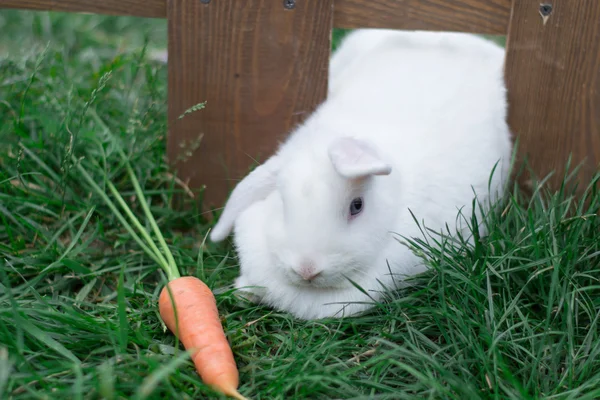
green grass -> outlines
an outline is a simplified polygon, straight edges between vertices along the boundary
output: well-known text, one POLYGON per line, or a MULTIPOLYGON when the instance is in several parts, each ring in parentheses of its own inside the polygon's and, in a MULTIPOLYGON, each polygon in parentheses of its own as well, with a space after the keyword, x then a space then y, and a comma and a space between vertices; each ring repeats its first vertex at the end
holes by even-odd
MULTIPOLYGON (((197 198, 190 198, 165 164, 166 68, 144 57, 144 42, 150 49, 164 47, 165 21, 80 15, 72 16, 1 11, 0 109, 0 398, 17 399, 220 398, 202 384, 183 349, 163 326, 157 313, 157 296, 166 279, 159 266, 148 257, 84 180, 72 162, 74 156, 101 187, 106 173, 142 221, 146 220, 116 149, 123 146, 182 274, 199 276, 215 289, 230 284, 238 269, 232 247, 203 241, 210 226, 198 209, 197 198), (187 209, 171 208, 174 194, 185 194, 187 209)), ((489 218, 490 235, 471 246, 458 239, 441 238, 443 251, 434 250, 435 235, 426 242, 411 243, 433 269, 415 280, 413 288, 395 294, 369 314, 359 318, 305 322, 266 308, 237 302, 230 291, 217 295, 219 308, 241 372, 241 393, 253 399, 325 398, 338 399, 600 399, 600 194, 590 190, 585 201, 575 202, 569 194, 538 192, 529 200, 514 188, 506 201, 489 218)))

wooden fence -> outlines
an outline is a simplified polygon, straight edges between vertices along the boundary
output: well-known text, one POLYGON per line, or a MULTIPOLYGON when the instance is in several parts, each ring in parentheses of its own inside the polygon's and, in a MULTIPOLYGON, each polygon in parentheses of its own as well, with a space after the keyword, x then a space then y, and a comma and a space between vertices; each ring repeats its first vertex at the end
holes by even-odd
MULTIPOLYGON (((0 8, 81 12, 168 19, 168 116, 169 120, 168 155, 182 178, 193 187, 206 186, 205 205, 221 205, 234 182, 244 175, 255 158, 269 156, 279 139, 308 114, 324 99, 327 91, 327 73, 333 27, 352 29, 360 27, 455 31, 507 36, 507 56, 505 70, 509 99, 509 123, 520 143, 520 157, 527 157, 536 174, 542 176, 554 170, 561 177, 570 153, 574 163, 586 162, 579 176, 586 182, 598 168, 600 155, 600 0, 136 0, 0 0, 0 8), (205 100, 207 109, 178 118, 188 108, 205 100), (193 146, 202 135, 201 146, 193 146)), ((549 182, 556 187, 559 181, 555 179, 549 182)))

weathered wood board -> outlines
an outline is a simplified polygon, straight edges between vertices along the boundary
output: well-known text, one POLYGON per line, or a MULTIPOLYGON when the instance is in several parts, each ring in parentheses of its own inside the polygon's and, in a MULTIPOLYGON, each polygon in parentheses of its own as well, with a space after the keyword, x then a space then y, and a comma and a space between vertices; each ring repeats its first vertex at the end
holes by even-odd
MULTIPOLYGON (((544 3, 537 0, 515 0, 507 45, 506 77, 509 100, 509 121, 512 129, 518 138, 521 160, 526 159, 537 177, 542 179, 554 170, 556 175, 549 182, 551 188, 557 189, 562 181, 569 154, 573 155, 572 164, 585 163, 579 175, 581 185, 587 186, 593 173, 598 170, 600 159, 600 0, 550 0, 544 3)), ((530 179, 524 175, 524 182, 530 179)))
POLYGON ((350 29, 361 28, 382 28, 412 30, 428 30, 455 31, 497 35, 505 35, 508 28, 512 0, 369 0, 335 0, 334 27, 350 29))
MULTIPOLYGON (((340 0, 335 0, 334 27, 350 29, 366 27, 400 29, 444 30, 503 35, 506 34, 510 16, 511 0, 340 0)), ((82 12, 117 15, 127 15, 143 17, 163 18, 167 16, 167 0, 4 0, 0 0, 0 8, 11 8, 37 10, 82 12)), ((297 0, 299 4, 306 0, 297 0)), ((278 2, 284 0, 272 0, 278 2)))
POLYGON ((0 9, 5 8, 45 11, 70 12, 79 12, 123 16, 132 16, 154 18, 164 18, 166 15, 166 0, 0 0, 0 9))
POLYGON ((168 154, 182 178, 188 180, 191 187, 206 186, 204 197, 205 207, 222 206, 230 189, 247 173, 255 158, 263 160, 273 152, 279 140, 316 107, 326 97, 333 14, 333 0, 309 0, 297 1, 292 9, 285 8, 283 1, 263 0, 219 0, 206 3, 200 0, 168 0, 169 63, 168 114, 169 121, 168 154), (179 118, 188 108, 205 101, 205 109, 188 114, 183 118, 179 118), (201 136, 201 141, 197 148, 192 147, 201 136), (188 152, 188 160, 181 159, 188 152))

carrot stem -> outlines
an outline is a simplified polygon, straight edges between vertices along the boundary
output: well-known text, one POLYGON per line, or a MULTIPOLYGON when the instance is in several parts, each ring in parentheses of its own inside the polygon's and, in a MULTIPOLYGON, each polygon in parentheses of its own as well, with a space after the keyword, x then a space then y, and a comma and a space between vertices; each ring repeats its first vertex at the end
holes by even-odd
POLYGON ((119 152, 125 163, 126 168, 131 178, 135 190, 141 205, 149 221, 154 232, 163 248, 169 263, 169 269, 167 273, 169 281, 180 277, 175 260, 150 210, 140 185, 128 161, 122 151, 119 148, 119 152))
MULTIPOLYGON (((119 144, 116 149, 124 163, 134 186, 135 191, 145 213, 162 247, 167 258, 166 260, 156 246, 150 239, 148 233, 123 200, 120 204, 152 248, 157 252, 153 252, 139 240, 138 236, 134 234, 138 240, 136 240, 144 249, 163 269, 167 275, 167 279, 171 281, 180 277, 180 275, 174 258, 163 237, 149 208, 138 181, 130 165, 127 157, 119 144)), ((94 188, 113 211, 118 212, 113 204, 105 193, 88 177, 90 182, 94 188)), ((116 140, 118 140, 94 110, 89 111, 98 124, 102 125, 106 133, 116 140)), ((124 218, 120 218, 121 222, 126 224, 130 228, 124 218)), ((117 199, 121 198, 120 194, 117 199)), ((110 188, 110 183, 107 179, 110 188)))
MULTIPOLYGON (((91 177, 79 163, 75 161, 75 165, 84 178, 94 190, 104 201, 127 231, 140 246, 144 252, 145 252, 159 265, 163 266, 163 263, 152 250, 149 249, 127 221, 111 200, 110 200, 106 194, 94 181, 91 177)), ((164 263, 166 263, 165 259, 164 263)))
POLYGON ((152 239, 148 233, 144 228, 139 220, 137 219, 120 194, 111 182, 107 182, 107 185, 119 204, 123 209, 126 215, 129 217, 133 224, 137 227, 141 234, 147 242, 150 247, 161 261, 159 264, 161 265, 167 274, 169 281, 176 278, 177 276, 174 277, 169 274, 169 270, 168 266, 169 264, 152 239))

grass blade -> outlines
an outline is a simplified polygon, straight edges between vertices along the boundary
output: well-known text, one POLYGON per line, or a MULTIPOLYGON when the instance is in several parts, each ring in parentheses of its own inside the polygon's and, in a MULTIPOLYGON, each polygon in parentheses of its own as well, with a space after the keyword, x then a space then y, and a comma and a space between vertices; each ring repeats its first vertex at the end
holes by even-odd
POLYGON ((184 351, 172 359, 165 365, 157 369, 143 381, 137 392, 137 398, 142 399, 149 397, 161 381, 176 370, 187 361, 190 360, 191 351, 184 351))
POLYGON ((120 271, 117 289, 117 303, 119 319, 119 341, 120 349, 121 353, 125 353, 127 348, 128 340, 128 324, 125 299, 124 276, 125 268, 123 265, 120 271))
POLYGON ((93 206, 92 207, 87 214, 81 226, 74 237, 71 240, 69 245, 57 261, 63 260, 75 246, 81 237, 94 212, 97 207, 93 206))
POLYGON ((21 328, 34 338, 43 343, 49 348, 53 350, 76 364, 80 364, 81 362, 74 354, 53 338, 48 334, 42 330, 26 319, 23 318, 20 320, 21 328))

